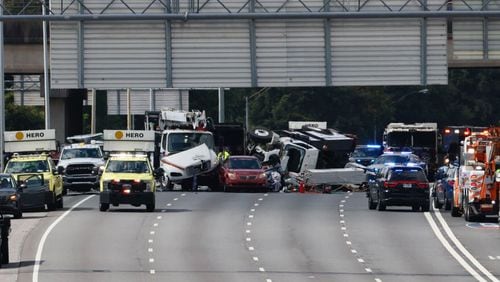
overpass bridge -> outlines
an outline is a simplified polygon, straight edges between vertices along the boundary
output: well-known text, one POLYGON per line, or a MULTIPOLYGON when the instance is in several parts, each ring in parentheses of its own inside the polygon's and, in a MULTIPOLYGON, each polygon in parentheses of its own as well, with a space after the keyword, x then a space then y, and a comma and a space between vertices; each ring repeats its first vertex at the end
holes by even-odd
MULTIPOLYGON (((4 12, 0 17, 1 22, 7 24, 13 21, 35 22, 48 21, 50 31, 50 81, 51 95, 86 95, 86 89, 151 88, 264 87, 378 85, 417 85, 448 84, 448 68, 479 67, 498 67, 500 63, 500 0, 240 0, 53 0, 49 1, 5 0, 0 2, 4 12), (41 14, 40 2, 46 12, 41 14)), ((41 44, 5 43, 4 68, 5 73, 41 73, 42 65, 41 44)))

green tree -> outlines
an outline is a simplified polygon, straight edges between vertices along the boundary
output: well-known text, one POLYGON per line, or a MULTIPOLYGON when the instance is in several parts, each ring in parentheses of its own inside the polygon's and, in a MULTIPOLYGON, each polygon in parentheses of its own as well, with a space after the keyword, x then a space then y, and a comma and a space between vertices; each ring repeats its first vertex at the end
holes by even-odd
POLYGON ((14 100, 14 94, 9 92, 5 93, 5 123, 6 131, 22 130, 31 129, 44 129, 44 107, 35 106, 23 106, 15 105, 14 100))

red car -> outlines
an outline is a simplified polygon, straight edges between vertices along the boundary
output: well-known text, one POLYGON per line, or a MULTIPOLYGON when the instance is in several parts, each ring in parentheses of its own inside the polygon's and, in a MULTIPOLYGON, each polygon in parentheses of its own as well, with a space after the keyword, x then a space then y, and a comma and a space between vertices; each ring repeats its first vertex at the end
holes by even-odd
POLYGON ((227 158, 220 167, 219 172, 219 176, 220 184, 222 185, 225 192, 232 191, 238 189, 246 189, 244 188, 266 191, 268 190, 268 184, 266 174, 259 160, 253 156, 238 156, 234 155, 227 158))

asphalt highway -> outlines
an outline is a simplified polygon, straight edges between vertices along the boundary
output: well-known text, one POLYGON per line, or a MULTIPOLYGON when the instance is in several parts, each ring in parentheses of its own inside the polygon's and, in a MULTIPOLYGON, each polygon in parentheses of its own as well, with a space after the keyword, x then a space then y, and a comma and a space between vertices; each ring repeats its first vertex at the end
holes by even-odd
POLYGON ((98 211, 98 194, 71 194, 65 197, 65 208, 61 211, 25 213, 25 218, 13 221, 11 252, 11 263, 0 269, 1 281, 191 281, 287 281, 497 281, 500 277, 500 231, 497 224, 467 224, 463 218, 452 218, 448 211, 412 212, 410 208, 389 207, 385 212, 369 210, 365 194, 344 192, 330 194, 177 192, 157 192, 155 213, 146 213, 144 207, 121 206, 112 208, 107 212, 98 211))

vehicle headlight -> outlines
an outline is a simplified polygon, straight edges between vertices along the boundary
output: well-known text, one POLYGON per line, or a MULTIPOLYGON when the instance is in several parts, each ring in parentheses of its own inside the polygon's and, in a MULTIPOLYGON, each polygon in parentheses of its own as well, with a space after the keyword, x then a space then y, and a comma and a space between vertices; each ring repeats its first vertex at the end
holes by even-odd
POLYGON ((235 173, 229 173, 227 174, 229 179, 234 180, 237 178, 235 173))
POLYGON ((18 200, 18 196, 15 194, 11 194, 13 195, 10 195, 8 199, 10 200, 8 201, 17 201, 18 200))
POLYGON ((259 173, 259 178, 262 179, 267 179, 266 173, 261 173, 260 175, 259 173))
POLYGON ((152 182, 147 181, 149 182, 146 182, 146 190, 145 188, 146 192, 152 192, 152 187, 153 187, 151 183, 152 182))

